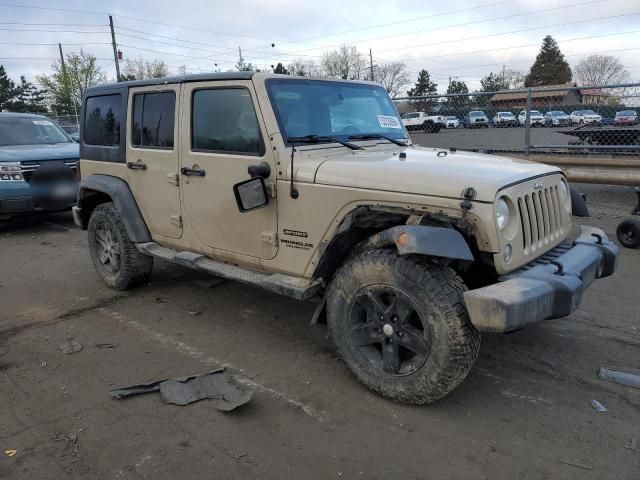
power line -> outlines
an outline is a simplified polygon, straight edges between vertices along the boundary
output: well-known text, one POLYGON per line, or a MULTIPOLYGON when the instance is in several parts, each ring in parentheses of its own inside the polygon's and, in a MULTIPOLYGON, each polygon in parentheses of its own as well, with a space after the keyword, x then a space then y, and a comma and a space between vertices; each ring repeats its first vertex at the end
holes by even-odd
MULTIPOLYGON (((378 28, 419 21, 427 19, 450 15, 500 5, 508 3, 512 3, 517 0, 504 0, 496 2, 460 9, 447 11, 429 15, 391 22, 364 27, 326 34, 308 37, 302 39, 280 42, 281 43, 307 43, 308 40, 312 40, 320 38, 330 37, 350 33, 378 28)), ((254 50, 261 47, 255 47, 257 48, 247 50, 254 50)))
POLYGON ((1 31, 29 32, 57 33, 64 33, 87 34, 103 34, 107 31, 88 31, 66 30, 54 30, 32 29, 18 29, 4 28, 0 28, 1 31))
POLYGON ((493 34, 482 35, 471 37, 460 38, 452 40, 448 40, 426 44, 414 45, 406 46, 383 50, 378 50, 381 52, 393 51, 424 47, 452 43, 457 43, 470 40, 475 40, 506 35, 511 34, 556 27, 565 26, 617 18, 640 15, 640 12, 631 12, 628 13, 590 19, 586 19, 575 21, 541 26, 515 30, 493 34))
MULTIPOLYGON (((196 45, 207 46, 214 48, 218 48, 226 50, 233 50, 235 53, 236 47, 233 48, 224 46, 201 42, 192 41, 170 36, 166 36, 138 30, 131 29, 119 26, 114 27, 119 31, 123 30, 125 31, 137 33, 150 36, 192 44, 196 45)), ((119 32, 120 35, 124 35, 145 40, 154 41, 158 43, 167 43, 150 39, 146 39, 142 37, 139 37, 119 32)))
MULTIPOLYGON (((40 43, 18 42, 0 42, 0 45, 5 45, 28 46, 57 46, 59 43, 40 43)), ((110 45, 110 42, 91 42, 73 43, 69 43, 65 42, 64 45, 67 46, 74 46, 97 45, 110 45)))
MULTIPOLYGON (((357 40, 356 43, 381 40, 398 37, 430 32, 445 30, 459 27, 468 26, 526 16, 554 11, 562 9, 570 8, 588 5, 596 3, 601 3, 608 0, 590 0, 582 2, 563 5, 555 7, 518 13, 509 15, 478 20, 445 26, 430 28, 429 29, 413 31, 409 33, 394 34, 357 40)), ((318 49, 335 47, 337 45, 326 45, 313 48, 308 48, 297 50, 299 52, 314 50, 318 49)))
POLYGON ((10 25, 33 26, 54 26, 77 27, 102 27, 107 25, 101 24, 81 24, 59 23, 34 23, 12 22, 0 22, 0 25, 10 25))

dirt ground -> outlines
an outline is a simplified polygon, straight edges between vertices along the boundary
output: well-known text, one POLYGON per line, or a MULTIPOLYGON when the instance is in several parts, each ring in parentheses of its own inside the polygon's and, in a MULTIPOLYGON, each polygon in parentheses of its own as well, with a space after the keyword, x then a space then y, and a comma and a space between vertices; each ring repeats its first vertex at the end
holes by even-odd
MULTIPOLYGON (((324 325, 308 326, 314 306, 230 282, 218 283, 210 276, 157 262, 151 284, 125 294, 108 290, 98 279, 88 257, 85 232, 76 229, 67 213, 0 224, 0 479, 76 479, 111 478, 136 479, 415 479, 640 479, 640 390, 600 381, 596 374, 600 365, 625 370, 640 368, 640 311, 638 307, 640 251, 623 250, 619 273, 592 286, 578 311, 568 318, 546 322, 509 335, 484 335, 480 356, 469 377, 452 394, 431 406, 408 406, 381 399, 358 383, 335 354, 324 325), (218 412, 213 402, 203 401, 184 407, 163 404, 156 393, 119 401, 109 396, 109 389, 164 378, 205 372, 223 365, 257 391, 249 404, 231 413, 218 412), (62 354, 59 346, 72 338, 84 347, 76 354, 62 354), (598 414, 589 402, 599 400, 609 410, 598 414)), ((632 208, 633 194, 626 188, 580 186, 587 193, 593 217, 586 220, 614 236, 616 223, 632 208)))

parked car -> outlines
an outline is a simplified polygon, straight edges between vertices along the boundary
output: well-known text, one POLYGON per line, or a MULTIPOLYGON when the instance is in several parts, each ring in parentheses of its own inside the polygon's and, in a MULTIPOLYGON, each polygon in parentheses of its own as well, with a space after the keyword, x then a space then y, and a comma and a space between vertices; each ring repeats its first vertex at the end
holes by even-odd
POLYGON ((571 126, 571 119, 569 115, 562 111, 548 111, 544 117, 546 127, 550 127, 571 126))
POLYGON ((59 211, 71 208, 75 203, 77 191, 77 172, 79 157, 79 145, 75 142, 58 126, 48 118, 40 115, 0 112, 0 219, 4 220, 22 214, 46 211, 59 211))
POLYGON ((497 112, 493 119, 493 125, 497 127, 511 127, 516 126, 517 122, 516 118, 512 112, 497 112))
POLYGON ((613 122, 614 125, 618 125, 622 126, 627 125, 634 125, 638 124, 638 115, 636 111, 632 110, 623 110, 625 111, 616 112, 613 122))
POLYGON ((603 121, 602 116, 596 113, 591 110, 579 110, 571 113, 570 117, 572 125, 593 124, 602 125, 603 121))
POLYGON ((442 121, 444 117, 439 115, 431 116, 423 112, 412 112, 404 114, 401 118, 403 124, 408 131, 422 130, 426 133, 437 133, 442 127, 442 121))
POLYGON ((471 111, 463 117, 463 128, 489 128, 489 121, 487 115, 482 111, 471 111))
MULTIPOLYGON (((530 119, 530 123, 531 127, 541 126, 545 126, 545 118, 540 112, 535 110, 531 110, 529 115, 530 119)), ((525 126, 526 122, 526 117, 527 113, 526 110, 522 110, 519 114, 517 119, 518 123, 518 126, 525 126)))
POLYGON ((457 117, 453 116, 444 116, 442 122, 446 129, 452 129, 459 128, 460 124, 459 120, 457 117))
POLYGON ((491 155, 412 145, 386 89, 370 82, 321 80, 253 72, 227 72, 98 85, 85 90, 81 139, 83 177, 73 220, 87 232, 88 254, 100 278, 108 287, 121 291, 148 284, 155 257, 162 260, 162 275, 168 272, 165 262, 196 269, 301 300, 319 299, 317 315, 326 313, 327 327, 339 353, 356 377, 371 389, 393 400, 421 404, 435 401, 451 392, 468 374, 478 356, 482 332, 511 332, 543 320, 567 316, 577 309, 591 283, 613 274, 619 262, 619 249, 601 229, 583 226, 577 238, 570 237, 572 214, 587 211, 583 198, 571 191, 563 170, 554 166, 491 155), (474 278, 468 290, 462 278, 474 278))

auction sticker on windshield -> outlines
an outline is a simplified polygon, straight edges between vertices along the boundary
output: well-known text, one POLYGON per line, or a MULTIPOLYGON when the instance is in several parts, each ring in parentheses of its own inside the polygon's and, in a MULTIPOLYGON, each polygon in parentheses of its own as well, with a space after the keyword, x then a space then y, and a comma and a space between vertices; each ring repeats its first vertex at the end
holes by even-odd
POLYGON ((398 129, 402 128, 400 122, 396 117, 392 116, 377 115, 378 120, 381 127, 384 128, 393 128, 398 129))
POLYGON ((43 126, 53 126, 52 122, 51 122, 47 120, 32 120, 33 124, 43 126))

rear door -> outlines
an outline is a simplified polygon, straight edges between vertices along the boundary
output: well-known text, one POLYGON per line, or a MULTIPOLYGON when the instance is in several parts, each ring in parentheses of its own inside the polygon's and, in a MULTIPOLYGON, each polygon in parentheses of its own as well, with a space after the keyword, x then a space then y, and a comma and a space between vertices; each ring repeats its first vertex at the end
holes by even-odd
POLYGON ((180 203, 178 145, 179 147, 178 108, 181 88, 180 84, 141 87, 129 89, 126 153, 128 172, 128 181, 149 230, 155 235, 178 238, 182 235, 182 224, 180 203))

